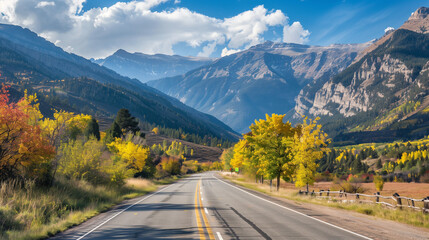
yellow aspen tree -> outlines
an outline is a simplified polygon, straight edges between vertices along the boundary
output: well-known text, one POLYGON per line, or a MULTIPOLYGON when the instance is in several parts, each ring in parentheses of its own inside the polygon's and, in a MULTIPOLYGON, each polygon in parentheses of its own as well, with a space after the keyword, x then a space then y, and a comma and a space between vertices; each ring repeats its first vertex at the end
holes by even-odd
POLYGON ((315 174, 318 166, 315 161, 323 157, 323 153, 328 151, 326 142, 330 140, 327 139, 327 134, 321 130, 321 125, 317 124, 318 117, 314 120, 309 119, 306 116, 303 120, 301 132, 300 134, 298 133, 294 135, 293 154, 294 156, 292 162, 296 168, 293 178, 297 187, 301 187, 306 186, 308 192, 308 185, 312 185, 315 180, 315 174))
POLYGON ((285 115, 272 114, 272 116, 266 115, 266 120, 262 119, 250 125, 251 133, 244 136, 244 137, 252 148, 252 154, 258 161, 259 172, 261 172, 268 180, 277 179, 277 191, 279 190, 280 184, 280 179, 282 178, 287 181, 291 179, 291 173, 293 172, 291 164, 292 156, 291 152, 293 140, 292 140, 295 132, 299 131, 299 128, 293 128, 289 122, 284 123, 283 119, 285 115))

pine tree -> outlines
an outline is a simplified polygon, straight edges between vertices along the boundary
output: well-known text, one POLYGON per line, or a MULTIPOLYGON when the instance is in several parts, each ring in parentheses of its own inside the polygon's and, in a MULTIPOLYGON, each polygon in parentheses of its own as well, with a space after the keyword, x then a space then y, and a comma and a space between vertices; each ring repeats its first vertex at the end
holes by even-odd
POLYGON ((117 138, 121 138, 122 137, 122 133, 121 129, 118 124, 114 121, 109 129, 107 130, 105 140, 106 143, 110 143, 114 141, 116 137, 117 138))
POLYGON ((141 129, 138 126, 138 122, 135 117, 131 116, 131 115, 128 109, 120 109, 117 114, 115 121, 119 126, 121 130, 125 131, 123 132, 124 134, 131 131, 134 134, 141 129))
POLYGON ((89 138, 89 137, 93 135, 94 136, 98 139, 96 140, 100 140, 100 135, 99 126, 97 122, 94 118, 91 118, 91 119, 88 124, 86 128, 85 127, 84 135, 89 138))
POLYGON ((378 159, 377 164, 376 165, 377 169, 381 169, 382 168, 382 164, 381 159, 378 159))

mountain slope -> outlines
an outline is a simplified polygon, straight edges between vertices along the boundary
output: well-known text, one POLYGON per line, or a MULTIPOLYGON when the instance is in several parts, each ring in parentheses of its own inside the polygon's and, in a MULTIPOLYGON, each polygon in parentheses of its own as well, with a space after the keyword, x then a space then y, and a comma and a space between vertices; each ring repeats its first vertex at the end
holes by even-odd
MULTIPOLYGON (((404 138, 422 136, 429 133, 429 124, 427 115, 429 103, 428 93, 429 87, 429 34, 421 32, 419 26, 425 26, 429 20, 428 15, 429 9, 421 8, 415 12, 401 28, 388 34, 365 50, 366 54, 345 70, 330 80, 320 85, 307 86, 297 98, 296 113, 295 117, 301 114, 316 116, 322 116, 322 121, 327 123, 327 129, 337 134, 344 133, 337 139, 342 140, 349 138, 362 142, 366 135, 355 133, 361 131, 383 131, 385 137, 395 138, 402 135, 404 138), (345 134, 349 132, 356 132, 353 134, 345 134)), ((367 133, 366 136, 382 138, 384 135, 367 133)))
POLYGON ((156 79, 175 76, 178 75, 183 74, 191 70, 210 63, 213 61, 208 58, 186 57, 175 55, 171 56, 162 54, 149 55, 141 53, 130 53, 120 49, 114 53, 114 54, 103 59, 97 59, 92 61, 110 69, 124 76, 137 79, 144 83, 156 79))
POLYGON ((304 85, 316 79, 326 79, 344 69, 351 63, 359 51, 363 50, 369 44, 351 45, 335 45, 324 47, 267 42, 253 47, 248 50, 221 58, 208 65, 191 71, 183 75, 148 82, 149 85, 154 87, 194 108, 217 117, 239 132, 248 132, 248 127, 255 119, 264 117, 266 113, 285 113, 295 106, 294 99, 304 85))
POLYGON ((61 108, 65 107, 77 112, 91 113, 101 117, 111 117, 121 108, 129 108, 135 116, 144 121, 171 128, 181 128, 187 132, 232 140, 236 140, 237 136, 233 130, 214 117, 201 113, 158 91, 138 81, 123 77, 109 69, 102 67, 83 58, 66 52, 28 30, 17 26, 7 25, 0 25, 0 82, 11 84, 16 87, 31 88, 48 96, 46 100, 51 102, 54 107, 61 108))

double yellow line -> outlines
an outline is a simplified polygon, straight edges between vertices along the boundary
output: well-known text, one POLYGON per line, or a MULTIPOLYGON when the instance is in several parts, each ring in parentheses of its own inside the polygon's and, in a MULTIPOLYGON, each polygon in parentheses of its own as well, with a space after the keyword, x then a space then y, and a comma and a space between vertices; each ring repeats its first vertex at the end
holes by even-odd
POLYGON ((204 230, 201 219, 200 214, 201 212, 203 222, 208 235, 210 240, 215 240, 214 236, 206 215, 203 209, 203 206, 201 198, 200 189, 199 185, 200 186, 201 181, 200 179, 196 186, 195 199, 195 209, 197 221, 198 230, 200 239, 206 239, 205 231, 204 230))

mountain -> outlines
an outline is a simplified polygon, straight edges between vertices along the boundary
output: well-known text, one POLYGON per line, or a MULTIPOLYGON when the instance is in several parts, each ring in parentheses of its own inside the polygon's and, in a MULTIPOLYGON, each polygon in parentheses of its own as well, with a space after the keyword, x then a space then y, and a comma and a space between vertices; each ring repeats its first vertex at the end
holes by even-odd
POLYGON ((121 49, 114 53, 114 54, 103 59, 97 59, 92 61, 96 63, 113 70, 121 75, 137 79, 144 83, 156 79, 175 76, 178 75, 183 74, 191 70, 207 64, 211 63, 212 59, 200 57, 186 57, 175 55, 167 55, 161 54, 149 55, 141 53, 130 53, 121 49))
POLYGON ((382 141, 400 138, 408 138, 421 137, 429 133, 429 118, 427 114, 429 109, 429 33, 426 29, 429 25, 429 9, 422 7, 412 14, 408 21, 398 29, 385 35, 368 48, 357 58, 353 64, 336 76, 323 83, 308 85, 299 94, 295 108, 295 118, 302 114, 313 116, 321 116, 327 130, 338 136, 336 140, 371 141, 382 141))
POLYGON ((121 108, 129 108, 131 113, 143 121, 169 128, 182 129, 188 133, 211 137, 221 138, 233 141, 237 139, 237 135, 231 128, 212 116, 199 112, 164 94, 136 80, 121 76, 115 72, 76 55, 66 52, 27 29, 16 26, 1 24, 0 29, 0 82, 8 84, 17 89, 27 88, 38 93, 43 104, 47 104, 43 108, 48 110, 52 107, 65 110, 92 114, 99 118, 111 118, 121 108))
POLYGON ((218 59, 210 64, 188 72, 183 75, 147 82, 152 86, 192 107, 215 116, 239 132, 248 132, 248 127, 255 119, 264 118, 266 113, 286 113, 295 106, 295 99, 302 87, 316 79, 327 79, 344 69, 350 64, 360 51, 370 44, 356 44, 323 46, 312 46, 296 44, 274 43, 269 41, 244 51, 218 59))

